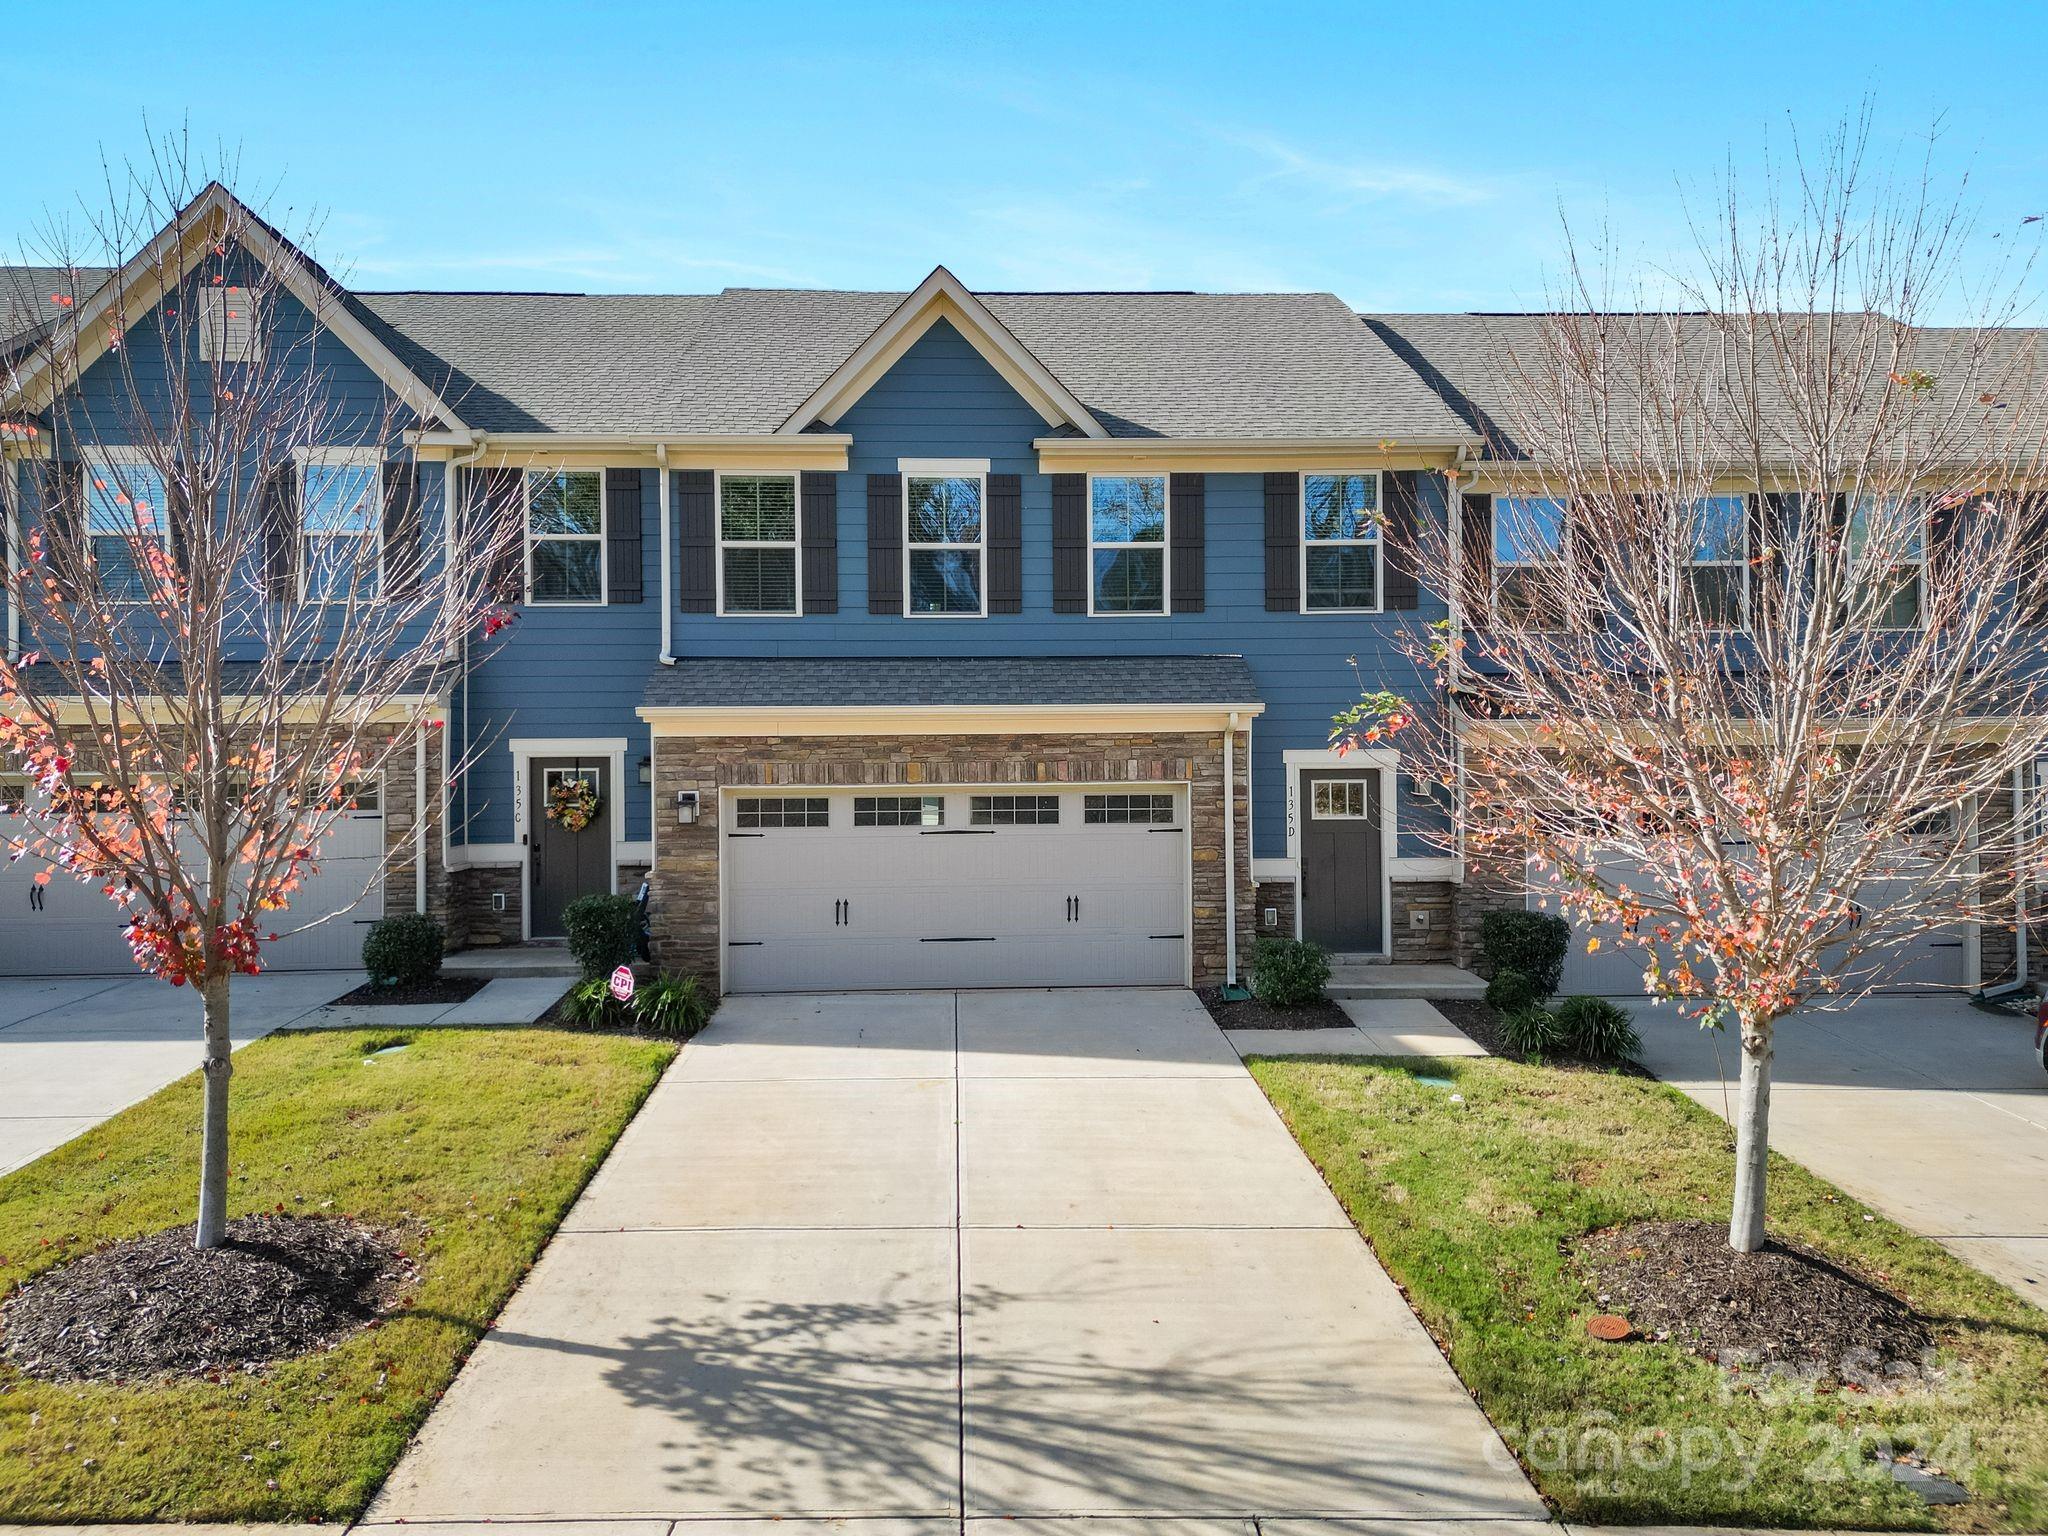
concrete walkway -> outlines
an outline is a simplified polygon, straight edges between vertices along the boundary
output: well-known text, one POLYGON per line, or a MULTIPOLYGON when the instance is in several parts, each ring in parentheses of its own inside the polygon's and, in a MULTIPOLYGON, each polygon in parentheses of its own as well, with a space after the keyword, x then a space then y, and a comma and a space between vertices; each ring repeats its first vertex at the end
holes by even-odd
POLYGON ((393 1475, 366 1522, 864 1517, 860 1531, 955 1530, 960 1517, 1142 1516, 1200 1519, 1203 1532, 1240 1532, 1249 1517, 1542 1520, 1542 1505, 1198 1002, 1179 990, 736 998, 673 1066, 393 1475))
MULTIPOLYGON (((1772 1146, 1906 1227, 1933 1239, 2048 1309, 2048 1079, 2031 1053, 2031 1024, 2022 1018, 1985 1012, 1952 997, 1879 996, 1862 999, 1842 1011, 1799 1014, 1779 1025, 1771 1104, 1772 1146)), ((1719 1115, 1734 1101, 1739 1062, 1737 1044, 1675 1012, 1645 1003, 1631 1004, 1646 1044, 1642 1064, 1719 1115)))
MULTIPOLYGON (((139 976, 93 978, 0 978, 0 1174, 17 1169, 197 1068, 202 1050, 199 1002, 191 991, 139 976)), ((433 1006, 332 1009, 323 1006, 365 980, 361 972, 269 972, 232 983, 232 1031, 236 1048, 282 1028, 519 1024, 533 1021, 563 993, 567 983, 526 980, 493 981, 465 1003, 433 1006)))

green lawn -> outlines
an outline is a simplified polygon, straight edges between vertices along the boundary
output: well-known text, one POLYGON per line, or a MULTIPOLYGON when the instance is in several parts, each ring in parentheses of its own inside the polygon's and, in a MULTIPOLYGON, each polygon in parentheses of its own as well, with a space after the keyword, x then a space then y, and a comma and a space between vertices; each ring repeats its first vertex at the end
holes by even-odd
MULTIPOLYGON (((44 1385, 0 1366, 0 1522, 343 1519, 358 1513, 675 1052, 669 1043, 541 1030, 416 1031, 410 1049, 365 1063, 365 1047, 393 1038, 388 1031, 273 1035, 238 1052, 233 1086, 231 1217, 269 1210, 343 1213, 399 1231, 422 1265, 419 1286, 398 1315, 327 1352, 252 1374, 145 1386, 44 1385)), ((200 1095, 194 1074, 0 1182, 0 1290, 112 1240, 193 1219, 200 1095)))
MULTIPOLYGON (((2041 1530, 2048 1527, 2048 1318, 1930 1242, 1907 1233, 1782 1158, 1771 1165, 1771 1227, 1892 1288, 1934 1322, 1941 1377, 1895 1394, 1784 1386, 1759 1392, 1673 1344, 1592 1342, 1584 1322, 1601 1309, 1565 1254, 1582 1233, 1635 1218, 1726 1218, 1732 1174, 1732 1135, 1721 1121, 1658 1082, 1485 1059, 1399 1062, 1294 1058, 1255 1060, 1250 1068, 1508 1443, 1566 1519, 1636 1523, 2041 1530), (1888 1442, 1954 1469, 1979 1498, 1947 1512, 1932 1510, 1870 1469, 1867 1447, 1888 1442), (1449 1090, 1416 1081, 1418 1072, 1455 1079, 1449 1090)), ((1872 1126, 1872 1157, 1912 1155, 1872 1126)))

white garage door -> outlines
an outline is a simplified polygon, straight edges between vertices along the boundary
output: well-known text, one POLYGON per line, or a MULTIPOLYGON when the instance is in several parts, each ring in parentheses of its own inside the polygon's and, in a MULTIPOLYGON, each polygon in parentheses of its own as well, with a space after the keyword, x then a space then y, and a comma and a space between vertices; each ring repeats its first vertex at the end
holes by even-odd
MULTIPOLYGON (((38 865, 27 858, 12 864, 0 862, 0 975, 130 975, 138 971, 124 937, 122 911, 95 886, 57 875, 39 887, 33 878, 38 865)), ((375 789, 366 785, 356 793, 357 808, 336 823, 324 849, 320 871, 309 876, 287 911, 273 915, 278 931, 335 912, 316 927, 265 946, 265 968, 300 970, 358 968, 365 927, 383 913, 382 881, 376 877, 384 847, 384 814, 375 789)), ((0 800, 0 831, 4 826, 14 800, 0 800)))
POLYGON ((877 793, 791 790, 775 794, 728 792, 724 797, 726 988, 733 991, 1180 984, 1187 978, 1188 852, 1185 790, 1164 786, 1043 792, 999 788, 877 793))
MULTIPOLYGON (((1644 996, 1643 980, 1646 951, 1640 943, 1626 940, 1617 925, 1577 923, 1566 954, 1561 995, 1644 996), (1588 939, 1598 937, 1599 948, 1588 953, 1588 939)), ((1922 991, 1940 987, 1957 988, 1972 983, 1965 974, 1967 949, 1964 927, 1960 924, 1914 934, 1903 946, 1862 964, 1862 986, 1874 982, 1880 990, 1922 991)), ((1611 889, 1625 884, 1638 893, 1657 889, 1644 872, 1618 857, 1603 863, 1603 879, 1611 889)), ((1875 882, 1865 892, 1864 905, 1874 912, 1881 911, 1885 886, 1875 882)), ((1531 895, 1527 905, 1536 910, 1561 911, 1556 899, 1537 893, 1531 895)), ((1667 966, 1677 958, 1668 947, 1662 950, 1667 966)), ((1542 877, 1532 873, 1531 884, 1541 886, 1542 877)))

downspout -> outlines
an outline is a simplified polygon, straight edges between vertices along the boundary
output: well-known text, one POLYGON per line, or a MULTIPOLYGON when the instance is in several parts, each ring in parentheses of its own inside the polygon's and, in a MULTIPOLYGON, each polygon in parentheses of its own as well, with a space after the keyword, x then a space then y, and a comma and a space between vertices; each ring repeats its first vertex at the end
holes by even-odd
MULTIPOLYGON (((2015 885, 2016 947, 2016 982, 2023 985, 2030 980, 2029 948, 2030 876, 2026 860, 2016 858, 2015 885)), ((2012 813, 2015 835, 2013 843, 2017 855, 2027 835, 2027 824, 2024 819, 2027 813, 2026 780, 2029 771, 2027 765, 2015 765, 2012 794, 2012 813)), ((2035 814, 2039 816, 2042 808, 2037 807, 2035 814)))
MULTIPOLYGON (((22 533, 19 502, 20 494, 21 459, 0 458, 0 494, 0 508, 4 508, 4 527, 5 549, 10 572, 22 559, 22 533)), ((13 584, 10 580, 0 596, 7 603, 7 656, 10 661, 18 660, 21 653, 21 618, 13 584)))
POLYGON ((417 913, 424 916, 428 909, 428 883, 427 872, 429 820, 426 810, 428 784, 427 765, 427 736, 432 727, 426 720, 415 723, 415 790, 414 807, 415 829, 415 905, 417 913))
POLYGON ((658 443, 654 449, 660 476, 658 498, 660 523, 659 536, 660 581, 659 586, 661 606, 659 664, 672 667, 676 660, 672 650, 672 633, 673 615, 671 585, 672 577, 671 524, 672 475, 669 468, 667 443, 658 443))
MULTIPOLYGON (((487 434, 473 433, 473 447, 468 454, 445 461, 444 502, 444 558, 449 562, 444 577, 453 570, 458 544, 459 471, 477 462, 487 447, 487 434)), ((461 790, 462 822, 466 849, 472 823, 469 788, 468 753, 471 727, 469 676, 469 625, 465 622, 461 627, 459 638, 459 661, 462 723, 461 756, 464 766, 461 790)), ((450 757, 444 735, 443 781, 445 786, 450 757)), ((444 838, 452 839, 451 820, 444 815, 444 838)))
POLYGON ((1223 753, 1224 855, 1226 942, 1226 987, 1237 986, 1237 941, 1235 883, 1235 770, 1235 739, 1239 718, 1238 711, 1229 712, 1223 753))

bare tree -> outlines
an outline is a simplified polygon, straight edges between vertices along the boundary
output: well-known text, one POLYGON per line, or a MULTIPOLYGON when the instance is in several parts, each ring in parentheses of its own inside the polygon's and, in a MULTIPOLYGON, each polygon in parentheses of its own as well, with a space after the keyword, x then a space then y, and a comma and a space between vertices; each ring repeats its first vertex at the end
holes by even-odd
POLYGON ((30 781, 0 828, 8 858, 34 862, 38 881, 73 879, 96 887, 119 908, 136 964, 203 1002, 204 1129, 196 1244, 215 1247, 225 1234, 231 977, 260 970, 268 943, 334 917, 364 892, 294 913, 327 839, 362 785, 395 761, 410 764, 419 733, 442 732, 439 706, 466 634, 497 625, 490 591, 511 524, 503 508, 467 508, 459 541, 423 526, 424 484, 408 435, 432 422, 433 400, 363 387, 335 332, 351 322, 344 293, 217 180, 203 184, 177 143, 109 183, 107 203, 75 228, 54 224, 43 259, 57 270, 41 339, 6 363, 4 441, 17 558, 5 578, 19 632, 0 670, 0 745, 30 781))
POLYGON ((2014 324, 2029 268, 2017 261, 1985 276, 1970 223, 1924 171, 1896 183, 1868 176, 1866 123, 1853 122, 1818 148, 1794 154, 1756 207, 1729 190, 1699 241, 1699 264, 1668 311, 1623 304, 1577 249, 1554 313, 1497 323, 1489 373, 1497 389, 1488 455, 1459 481, 1450 527, 1424 539, 1416 555, 1431 586, 1457 595, 1451 633, 1415 637, 1445 688, 1443 710, 1372 696, 1339 721, 1346 737, 1402 729, 1403 765, 1461 796, 1466 858, 1476 878, 1544 897, 1591 928, 1582 942, 1622 946, 1641 962, 1645 991, 1739 1028, 1742 1063, 1731 1246, 1761 1246, 1775 1025, 1793 1009, 1842 1005, 1892 975, 1915 935, 1965 920, 2012 924, 2015 872, 2040 862, 2025 819, 2012 815, 2017 775, 2048 747, 2040 633, 2048 536, 2039 501, 2048 418, 2043 336, 2014 324), (1954 303, 1972 306, 1971 324, 1934 326, 1923 320, 1954 303))

